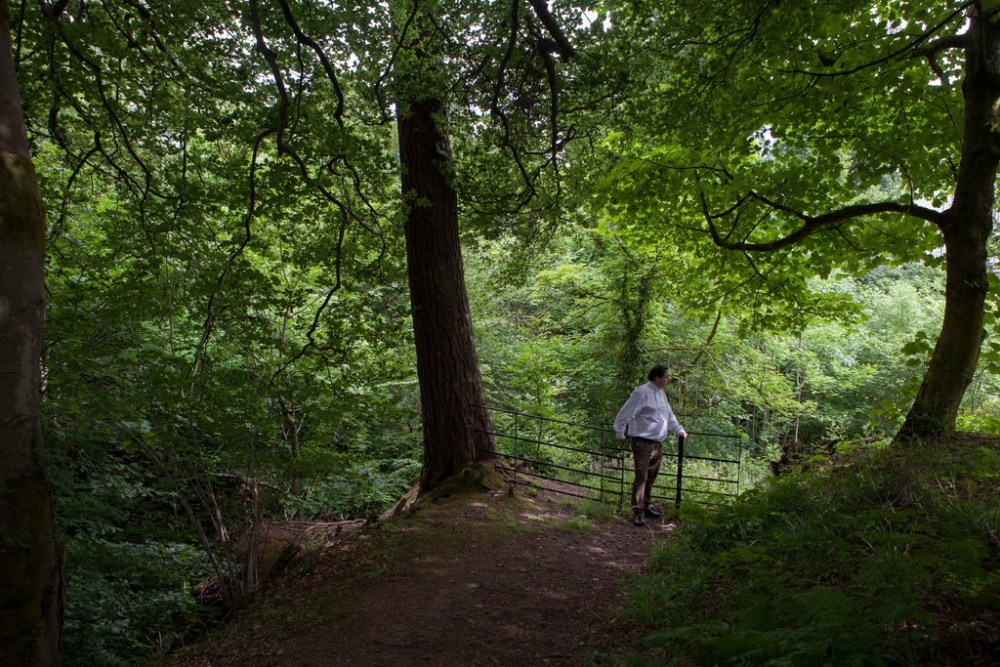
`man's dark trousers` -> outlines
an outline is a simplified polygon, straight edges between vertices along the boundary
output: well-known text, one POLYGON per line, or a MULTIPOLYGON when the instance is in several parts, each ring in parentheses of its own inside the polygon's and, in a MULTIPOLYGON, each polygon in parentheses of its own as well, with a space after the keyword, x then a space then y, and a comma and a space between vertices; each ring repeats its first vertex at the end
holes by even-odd
POLYGON ((634 479, 632 493, 632 508, 635 513, 642 513, 649 507, 653 486, 659 471, 662 458, 662 442, 635 437, 631 437, 631 445, 634 461, 634 479))

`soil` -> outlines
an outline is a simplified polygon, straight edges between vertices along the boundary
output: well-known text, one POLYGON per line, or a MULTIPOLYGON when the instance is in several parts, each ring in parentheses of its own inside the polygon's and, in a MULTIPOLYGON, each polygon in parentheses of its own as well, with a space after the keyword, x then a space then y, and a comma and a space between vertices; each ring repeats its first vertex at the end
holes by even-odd
POLYGON ((251 605, 200 642, 171 654, 167 665, 217 667, 232 665, 270 667, 351 666, 572 666, 594 664, 624 642, 629 630, 620 614, 625 586, 641 574, 650 548, 669 535, 676 525, 670 518, 648 519, 645 527, 634 527, 626 514, 549 490, 519 487, 515 490, 478 488, 415 504, 411 512, 375 523, 299 526, 287 534, 300 544, 299 554, 251 605))

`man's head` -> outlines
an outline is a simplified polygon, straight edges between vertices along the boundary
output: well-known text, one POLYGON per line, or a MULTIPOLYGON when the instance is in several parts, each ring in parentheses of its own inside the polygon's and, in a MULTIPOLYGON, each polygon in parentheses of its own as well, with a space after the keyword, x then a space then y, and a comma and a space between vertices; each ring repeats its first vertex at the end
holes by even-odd
POLYGON ((648 374, 649 381, 654 383, 662 389, 667 383, 669 379, 669 373, 667 367, 661 364, 657 364, 651 368, 648 374))

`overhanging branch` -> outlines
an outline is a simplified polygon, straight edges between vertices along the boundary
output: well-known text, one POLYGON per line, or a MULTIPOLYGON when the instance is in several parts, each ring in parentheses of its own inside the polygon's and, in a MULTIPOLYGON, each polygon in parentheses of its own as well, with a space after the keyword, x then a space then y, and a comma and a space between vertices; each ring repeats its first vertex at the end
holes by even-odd
POLYGON ((720 214, 711 214, 704 192, 700 194, 702 208, 713 242, 719 247, 730 250, 738 250, 748 252, 766 252, 781 249, 800 242, 814 233, 827 228, 837 228, 840 224, 856 219, 882 213, 896 213, 910 216, 933 223, 937 226, 941 226, 942 216, 940 212, 913 203, 885 202, 852 205, 817 216, 810 216, 751 191, 739 200, 737 204, 720 214), (729 241, 733 229, 724 235, 720 234, 715 222, 728 216, 742 211, 749 203, 754 201, 758 202, 775 212, 784 214, 802 221, 801 227, 784 237, 770 241, 757 243, 745 241, 729 241))
MULTIPOLYGON (((939 68, 935 57, 944 50, 964 47, 965 37, 961 35, 935 37, 943 28, 963 15, 971 3, 963 3, 943 19, 923 32, 913 36, 900 47, 882 56, 850 68, 830 71, 817 71, 794 68, 787 73, 800 74, 815 78, 831 78, 851 75, 861 71, 878 67, 888 62, 908 57, 918 57, 927 58, 933 68, 939 68)), ((838 60, 837 56, 820 58, 828 67, 832 67, 838 60)))

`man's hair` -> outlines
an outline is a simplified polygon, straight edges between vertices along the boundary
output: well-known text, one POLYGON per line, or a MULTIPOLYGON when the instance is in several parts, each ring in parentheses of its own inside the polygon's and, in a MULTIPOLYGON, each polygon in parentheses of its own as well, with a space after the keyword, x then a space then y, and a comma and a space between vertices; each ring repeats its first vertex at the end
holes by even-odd
POLYGON ((668 369, 665 365, 657 364, 651 368, 647 376, 649 381, 653 381, 654 379, 662 377, 668 375, 668 369))

